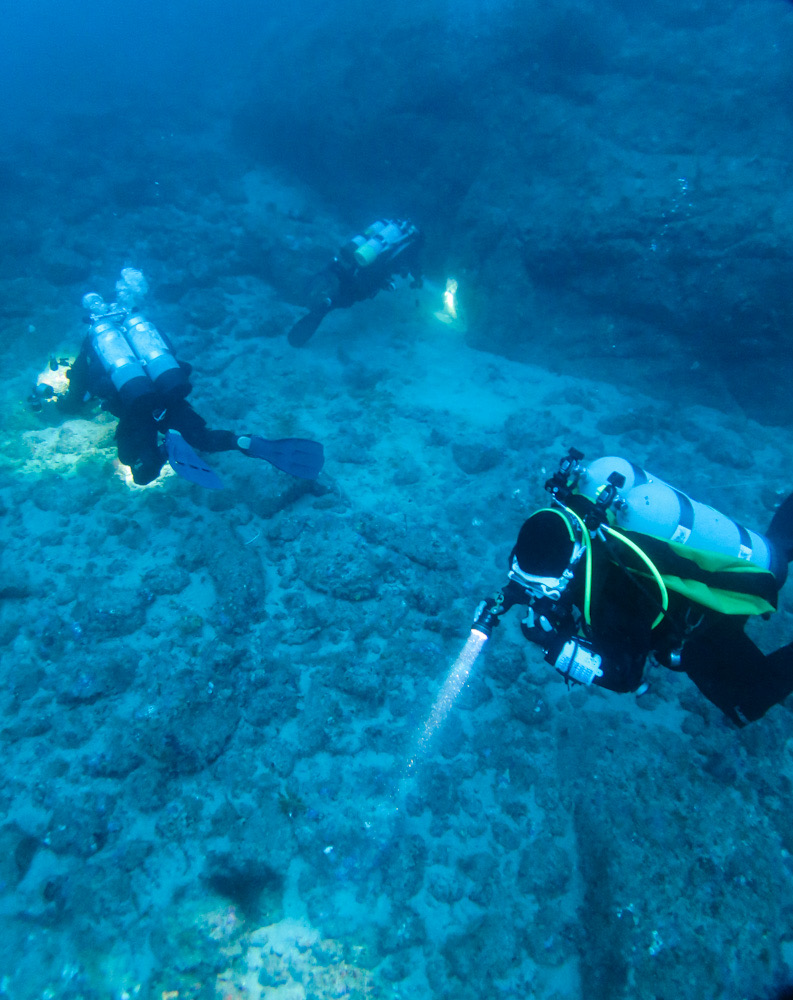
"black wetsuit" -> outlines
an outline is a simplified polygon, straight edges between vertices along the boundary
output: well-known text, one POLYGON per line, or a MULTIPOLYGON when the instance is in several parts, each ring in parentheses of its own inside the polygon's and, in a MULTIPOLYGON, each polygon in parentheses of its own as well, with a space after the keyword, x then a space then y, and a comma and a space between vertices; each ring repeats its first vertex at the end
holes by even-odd
POLYGON ((350 247, 342 249, 331 263, 313 279, 308 296, 310 312, 296 323, 287 337, 293 346, 303 346, 312 336, 325 316, 334 309, 348 308, 356 303, 376 296, 378 292, 389 287, 394 276, 412 277, 415 286, 420 287, 422 282, 420 262, 421 249, 424 241, 423 234, 416 230, 409 241, 396 252, 385 251, 368 266, 358 266, 350 247))
MULTIPOLYGON (((633 692, 641 685, 646 661, 652 655, 660 664, 685 672, 705 696, 740 727, 759 718, 793 692, 793 643, 766 656, 743 631, 748 617, 715 612, 670 591, 668 611, 654 630, 651 626, 662 608, 651 583, 617 564, 601 539, 593 535, 592 552, 593 559, 590 625, 583 630, 595 653, 600 654, 603 675, 594 679, 593 684, 618 692, 633 692)), ((583 564, 579 562, 567 592, 549 616, 554 627, 551 633, 538 626, 521 625, 525 636, 545 648, 548 661, 553 663, 567 640, 580 632, 584 599, 583 564)), ((793 496, 777 512, 766 534, 782 558, 789 561, 793 555, 793 496)), ((503 610, 529 602, 525 589, 512 580, 503 589, 503 610)), ((543 608, 539 602, 534 609, 541 613, 543 608)))
POLYGON ((206 422, 186 400, 191 388, 188 379, 193 367, 184 362, 179 362, 186 378, 178 391, 165 395, 155 392, 153 384, 151 392, 138 398, 131 405, 125 405, 95 352, 89 335, 84 341, 78 356, 68 373, 70 390, 59 400, 59 406, 66 412, 77 412, 89 397, 100 398, 103 408, 118 418, 116 437, 119 461, 132 469, 134 482, 142 486, 156 479, 167 459, 159 438, 168 430, 178 431, 191 446, 202 452, 216 452, 238 450, 237 436, 232 431, 208 429, 206 422))
POLYGON ((423 237, 417 232, 412 241, 396 256, 390 253, 384 253, 373 261, 371 265, 363 268, 356 263, 352 254, 341 252, 328 267, 326 274, 330 276, 335 287, 329 297, 331 301, 328 309, 347 308, 358 302, 375 296, 380 291, 388 287, 395 276, 407 277, 411 276, 415 282, 421 283, 419 260, 423 237))

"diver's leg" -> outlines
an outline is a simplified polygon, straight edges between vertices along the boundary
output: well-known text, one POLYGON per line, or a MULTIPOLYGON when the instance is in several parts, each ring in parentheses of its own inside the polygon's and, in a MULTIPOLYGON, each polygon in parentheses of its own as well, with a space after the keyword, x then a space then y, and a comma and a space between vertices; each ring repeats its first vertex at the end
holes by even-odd
POLYGON ((726 619, 712 626, 700 635, 695 634, 684 646, 681 656, 681 667, 705 696, 740 727, 760 718, 772 707, 785 699, 793 690, 793 644, 766 657, 743 631, 743 619, 726 619))
POLYGON ((764 688, 767 697, 771 699, 771 704, 776 704, 785 700, 793 691, 793 643, 779 649, 765 657, 765 672, 764 688))
POLYGON ((205 421, 186 401, 182 400, 168 408, 164 422, 168 428, 178 431, 188 444, 200 451, 216 452, 237 450, 251 457, 263 459, 281 470, 299 478, 316 479, 324 464, 324 454, 322 445, 315 441, 303 439, 287 439, 272 441, 251 434, 237 435, 232 431, 208 429, 205 421))
POLYGON ((320 306, 313 309, 296 322, 288 333, 288 341, 291 346, 296 347, 301 347, 307 344, 318 328, 324 318, 330 310, 330 306, 320 306))
POLYGON ((186 400, 180 400, 167 408, 165 422, 168 428, 178 431, 189 444, 198 450, 211 453, 225 451, 240 450, 237 441, 237 435, 230 431, 209 429, 206 422, 193 408, 186 400))

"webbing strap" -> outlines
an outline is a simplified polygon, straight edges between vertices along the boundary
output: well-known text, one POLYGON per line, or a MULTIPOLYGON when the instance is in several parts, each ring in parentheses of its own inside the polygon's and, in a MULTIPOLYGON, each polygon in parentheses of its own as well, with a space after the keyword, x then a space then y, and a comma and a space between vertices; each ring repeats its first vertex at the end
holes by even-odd
POLYGON ((679 517, 677 525, 671 539, 672 541, 684 544, 689 540, 694 523, 694 508, 692 502, 688 496, 670 486, 679 502, 679 517))

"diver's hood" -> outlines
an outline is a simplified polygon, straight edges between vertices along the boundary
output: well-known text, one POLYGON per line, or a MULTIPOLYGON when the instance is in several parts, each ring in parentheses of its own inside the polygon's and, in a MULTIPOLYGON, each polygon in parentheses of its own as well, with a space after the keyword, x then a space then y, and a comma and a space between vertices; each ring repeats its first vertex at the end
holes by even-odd
POLYGON ((512 553, 509 577, 534 597, 547 597, 556 601, 573 579, 575 567, 586 550, 585 530, 576 514, 562 506, 539 510, 531 515, 521 527, 517 541, 512 553))

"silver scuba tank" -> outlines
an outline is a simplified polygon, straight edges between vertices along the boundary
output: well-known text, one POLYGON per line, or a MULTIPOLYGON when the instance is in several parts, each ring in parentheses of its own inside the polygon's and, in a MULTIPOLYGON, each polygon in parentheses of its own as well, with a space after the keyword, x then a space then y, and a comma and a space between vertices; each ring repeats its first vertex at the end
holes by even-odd
POLYGON ((123 395, 128 395, 131 382, 140 378, 149 383, 142 365, 126 340, 121 329, 111 319, 100 319, 90 327, 93 347, 117 391, 123 395))
POLYGON ((154 325, 138 312, 127 317, 123 324, 126 338, 137 356, 145 367, 145 372, 153 383, 156 390, 161 393, 171 392, 178 387, 187 386, 187 377, 172 352, 168 344, 154 325))
POLYGON ((114 312, 112 306, 108 306, 97 293, 90 293, 83 297, 83 305, 89 311, 91 324, 89 333, 93 350, 122 400, 127 405, 151 391, 151 383, 145 372, 144 367, 125 337, 124 332, 119 323, 120 313, 114 312))
POLYGON ((355 262, 361 267, 369 267, 380 254, 387 250, 396 250, 400 243, 406 242, 415 230, 408 222, 381 220, 368 227, 364 234, 367 239, 354 250, 353 255, 355 262))
MULTIPOLYGON (((348 258, 354 258, 355 253, 363 246, 367 243, 367 237, 364 235, 358 235, 354 237, 341 249, 340 254, 348 258)), ((356 259, 355 261, 356 265, 358 262, 356 259)))
POLYGON ((700 550, 716 552, 750 562, 762 569, 774 572, 776 568, 773 550, 765 537, 744 527, 713 508, 694 500, 675 488, 622 458, 609 456, 590 462, 582 471, 576 487, 577 492, 595 502, 613 472, 623 476, 626 482, 618 491, 618 499, 611 508, 617 526, 627 531, 635 531, 700 550))
POLYGON ((378 238, 379 234, 386 228, 387 222, 379 220, 367 227, 362 237, 357 237, 351 242, 356 244, 352 254, 356 264, 362 267, 369 266, 382 251, 384 245, 378 238))

